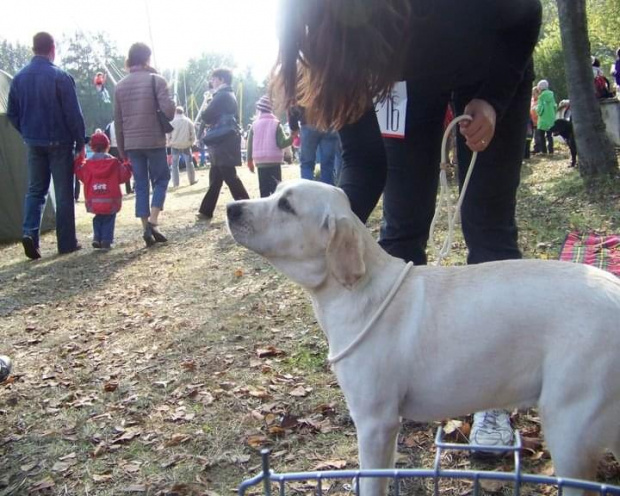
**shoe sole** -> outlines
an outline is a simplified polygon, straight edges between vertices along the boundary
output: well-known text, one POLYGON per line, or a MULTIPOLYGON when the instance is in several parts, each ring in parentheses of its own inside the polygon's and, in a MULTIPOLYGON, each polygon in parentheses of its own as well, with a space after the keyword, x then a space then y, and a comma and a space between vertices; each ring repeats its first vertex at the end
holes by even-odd
POLYGON ((33 260, 40 259, 41 255, 39 250, 36 246, 33 239, 30 237, 23 237, 22 240, 22 244, 26 255, 29 259, 33 260))

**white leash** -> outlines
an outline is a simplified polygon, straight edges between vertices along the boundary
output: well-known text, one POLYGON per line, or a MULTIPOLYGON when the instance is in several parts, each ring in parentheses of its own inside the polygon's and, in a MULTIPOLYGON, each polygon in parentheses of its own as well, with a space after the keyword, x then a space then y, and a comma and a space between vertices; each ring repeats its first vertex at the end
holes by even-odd
POLYGON ((450 197, 446 171, 448 165, 446 148, 449 135, 452 130, 457 123, 463 120, 472 120, 472 117, 464 114, 452 120, 445 130, 442 141, 441 150, 440 177, 440 198, 430 227, 429 238, 436 258, 435 265, 440 265, 442 260, 446 258, 450 252, 453 239, 454 227, 458 220, 461 207, 467 188, 477 157, 477 152, 473 152, 470 164, 459 196, 453 213, 452 205, 450 197), (441 207, 444 203, 448 217, 448 233, 442 247, 438 250, 434 238, 435 224, 441 214, 441 207))
POLYGON ((404 268, 385 299, 361 332, 345 349, 333 356, 329 356, 327 360, 332 365, 347 356, 364 338, 372 328, 373 325, 381 315, 391 301, 403 282, 413 264, 412 262, 408 262, 404 268))

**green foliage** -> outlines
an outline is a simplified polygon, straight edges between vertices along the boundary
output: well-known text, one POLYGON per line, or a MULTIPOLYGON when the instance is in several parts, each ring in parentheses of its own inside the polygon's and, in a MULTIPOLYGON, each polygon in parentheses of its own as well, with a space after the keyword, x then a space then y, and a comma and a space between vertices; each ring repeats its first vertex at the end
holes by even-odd
POLYGON ((190 59, 185 69, 179 71, 179 81, 183 83, 178 85, 184 89, 178 93, 178 102, 186 108, 187 114, 190 118, 197 119, 197 113, 203 101, 204 94, 208 89, 208 83, 210 75, 215 68, 222 67, 234 67, 234 61, 231 55, 226 55, 214 53, 204 53, 198 58, 190 59))
POLYGON ((33 56, 31 49, 18 43, 13 44, 5 40, 0 41, 0 69, 12 76, 27 64, 33 56))
POLYGON ((113 102, 114 86, 109 77, 106 86, 111 98, 109 103, 104 102, 93 83, 93 78, 97 72, 106 72, 103 63, 110 66, 117 67, 122 66, 123 58, 118 52, 115 46, 108 42, 106 36, 102 34, 95 35, 91 38, 82 33, 76 33, 62 40, 61 66, 74 77, 78 96, 84 116, 87 134, 91 134, 97 128, 103 129, 113 118, 113 102))
POLYGON ((256 113, 255 105, 259 98, 265 94, 266 88, 266 83, 260 84, 256 81, 249 67, 244 73, 240 75, 236 89, 237 97, 240 101, 241 113, 241 123, 244 130, 251 122, 256 113))
MULTIPOLYGON (((549 81, 558 101, 568 97, 568 90, 566 80, 559 23, 555 0, 542 0, 543 8, 543 27, 540 40, 536 48, 534 56, 536 76, 537 80, 544 78, 549 81)), ((592 55, 598 57, 601 62, 601 67, 607 76, 610 77, 610 68, 615 58, 615 52, 620 44, 620 0, 587 0, 588 29, 592 55)))
POLYGON ((536 80, 545 79, 549 81, 551 89, 553 90, 557 101, 568 98, 568 92, 562 48, 558 18, 557 17, 546 24, 543 35, 536 48, 534 56, 536 80))

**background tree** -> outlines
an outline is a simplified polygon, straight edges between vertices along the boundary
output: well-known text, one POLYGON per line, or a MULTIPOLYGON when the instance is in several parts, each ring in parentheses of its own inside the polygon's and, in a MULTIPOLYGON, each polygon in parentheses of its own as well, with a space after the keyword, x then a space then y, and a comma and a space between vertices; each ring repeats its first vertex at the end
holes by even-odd
POLYGON ((240 101, 241 121, 242 128, 246 130, 256 113, 256 109, 255 105, 259 98, 265 94, 266 88, 266 81, 259 83, 254 77, 250 68, 247 68, 244 72, 240 74, 237 80, 236 91, 237 97, 240 101))
POLYGON ((589 179, 595 176, 617 170, 618 166, 616 155, 612 144, 607 135, 601 113, 599 104, 595 97, 590 55, 590 45, 588 36, 586 0, 557 0, 558 12, 560 20, 560 28, 569 94, 573 116, 573 122, 579 157, 579 167, 580 173, 589 179))
POLYGON ((30 61, 33 55, 31 48, 18 43, 13 44, 3 39, 0 43, 0 70, 2 70, 13 76, 30 61))
POLYGON ((185 69, 179 71, 179 79, 182 83, 178 88, 183 88, 183 92, 179 91, 178 98, 179 104, 185 107, 188 116, 195 121, 198 117, 198 111, 203 102, 204 94, 208 89, 208 83, 210 75, 214 69, 223 66, 233 68, 235 64, 231 55, 227 55, 215 53, 204 53, 198 58, 190 59, 185 69))
MULTIPOLYGON (((543 5, 543 26, 539 43, 536 48, 534 58, 536 75, 538 79, 547 79, 558 99, 568 98, 568 88, 566 80, 564 56, 560 31, 560 25, 556 0, 541 0, 543 5)), ((598 57, 601 62, 601 67, 607 77, 611 79, 610 68, 615 58, 615 51, 620 45, 620 39, 618 35, 620 31, 620 0, 586 0, 587 14, 588 35, 590 42, 589 54, 598 57)))
POLYGON ((123 57, 118 52, 115 46, 108 42, 105 34, 99 34, 92 36, 81 32, 77 32, 64 39, 60 45, 60 65, 75 78, 77 92, 84 116, 88 136, 97 128, 104 129, 113 118, 113 110, 114 86, 109 76, 106 86, 111 98, 111 102, 105 102, 94 86, 93 79, 97 72, 106 72, 104 65, 114 67, 123 66, 123 57))

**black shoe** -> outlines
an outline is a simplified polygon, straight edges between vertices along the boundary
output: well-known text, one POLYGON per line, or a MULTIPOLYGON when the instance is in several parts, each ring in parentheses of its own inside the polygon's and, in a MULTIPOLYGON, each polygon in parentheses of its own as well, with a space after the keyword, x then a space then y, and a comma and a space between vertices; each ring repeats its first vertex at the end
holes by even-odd
POLYGON ((103 241, 100 243, 100 247, 102 251, 108 251, 111 249, 111 245, 112 243, 108 241, 103 241))
POLYGON ((148 224, 155 242, 161 243, 165 243, 169 240, 160 232, 155 224, 149 222, 148 224))
POLYGON ((29 259, 35 260, 41 258, 41 254, 39 248, 35 243, 34 239, 30 236, 23 236, 22 240, 22 244, 26 255, 29 259))
POLYGON ((77 244, 76 244, 74 248, 69 250, 63 251, 59 251, 59 254, 62 255, 69 254, 75 252, 76 252, 82 249, 82 247, 79 243, 77 244))
POLYGON ((147 247, 152 247, 156 242, 154 238, 153 233, 151 226, 147 222, 147 226, 145 229, 143 233, 143 240, 144 240, 147 247))
POLYGON ((96 240, 95 239, 92 243, 92 247, 96 249, 98 249, 102 248, 102 243, 100 241, 96 240))

